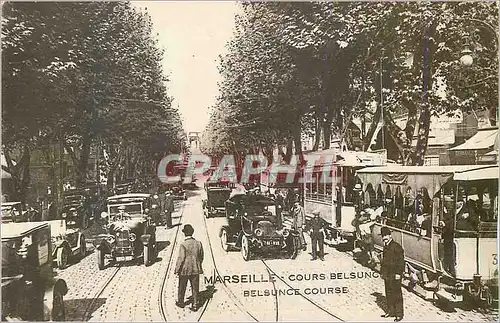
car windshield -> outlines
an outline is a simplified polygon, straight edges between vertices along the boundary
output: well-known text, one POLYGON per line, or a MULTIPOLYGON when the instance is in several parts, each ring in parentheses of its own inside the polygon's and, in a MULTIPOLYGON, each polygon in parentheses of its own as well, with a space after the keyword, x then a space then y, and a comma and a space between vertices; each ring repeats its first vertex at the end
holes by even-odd
POLYGON ((117 204, 109 205, 109 213, 112 215, 116 215, 120 212, 119 207, 124 205, 125 209, 125 213, 126 213, 130 216, 138 216, 142 215, 143 212, 141 203, 135 203, 131 204, 117 204))
POLYGON ((272 217, 276 216, 276 213, 275 206, 273 205, 258 204, 254 204, 252 205, 248 205, 245 210, 246 214, 247 217, 264 216, 272 216, 272 217))
POLYGON ((21 273, 19 262, 19 257, 16 252, 18 246, 20 246, 21 238, 13 240, 2 241, 2 278, 12 277, 21 273))

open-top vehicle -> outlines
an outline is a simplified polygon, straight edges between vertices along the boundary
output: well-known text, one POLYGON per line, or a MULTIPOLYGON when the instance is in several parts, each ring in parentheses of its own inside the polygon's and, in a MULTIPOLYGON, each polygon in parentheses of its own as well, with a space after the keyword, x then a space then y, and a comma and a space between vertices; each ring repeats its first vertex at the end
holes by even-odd
POLYGON ((2 321, 18 320, 29 321, 65 321, 65 310, 63 297, 68 291, 66 283, 63 279, 57 279, 52 267, 51 240, 50 226, 46 223, 36 222, 26 222, 22 223, 14 223, 2 224, 2 321))
POLYGON ((20 222, 37 221, 39 217, 39 213, 35 210, 31 208, 27 209, 23 206, 21 202, 5 202, 1 204, 1 219, 2 223, 20 222))
POLYGON ((120 260, 133 260, 143 256, 143 263, 147 266, 151 264, 157 258, 156 226, 148 214, 151 203, 151 194, 131 193, 114 196, 108 198, 107 211, 102 213, 102 218, 106 220, 106 234, 102 234, 95 241, 97 252, 98 266, 101 271, 105 266, 105 256, 109 256, 113 262, 120 260))
POLYGON ((225 202, 230 196, 232 190, 230 188, 218 187, 210 187, 206 189, 207 198, 202 201, 203 208, 205 217, 209 218, 210 216, 214 216, 221 213, 224 214, 225 210, 225 202))
POLYGON ((275 212, 275 200, 262 195, 244 194, 236 194, 226 201, 226 213, 227 225, 222 226, 219 235, 221 239, 222 248, 226 251, 232 248, 240 249, 243 257, 246 261, 250 260, 254 254, 271 254, 276 255, 283 252, 288 254, 290 258, 295 259, 298 253, 300 242, 297 232, 283 226, 282 220, 275 212))

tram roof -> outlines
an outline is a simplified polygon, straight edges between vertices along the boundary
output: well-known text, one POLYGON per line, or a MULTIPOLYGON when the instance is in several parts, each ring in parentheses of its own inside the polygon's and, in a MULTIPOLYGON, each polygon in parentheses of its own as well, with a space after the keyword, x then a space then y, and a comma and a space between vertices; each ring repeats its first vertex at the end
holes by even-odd
POLYGON ((413 166, 391 165, 386 165, 388 166, 373 167, 361 169, 356 172, 360 173, 401 174, 467 174, 465 173, 472 174, 471 172, 476 172, 481 171, 481 173, 491 172, 496 170, 497 176, 498 179, 498 165, 457 165, 435 166, 413 166))

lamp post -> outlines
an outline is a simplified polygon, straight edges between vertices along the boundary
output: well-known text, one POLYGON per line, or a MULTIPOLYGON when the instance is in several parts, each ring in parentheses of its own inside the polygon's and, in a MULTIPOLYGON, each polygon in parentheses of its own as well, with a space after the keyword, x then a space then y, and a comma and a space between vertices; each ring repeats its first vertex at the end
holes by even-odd
MULTIPOLYGON (((493 26, 486 22, 482 20, 471 18, 467 18, 466 21, 474 22, 479 24, 490 32, 494 38, 495 42, 495 52, 499 51, 498 50, 499 44, 499 40, 498 36, 497 31, 493 26)), ((474 61, 473 57, 473 53, 469 47, 469 44, 467 44, 464 49, 461 53, 462 55, 460 59, 461 64, 464 66, 470 66, 472 65, 474 61)))

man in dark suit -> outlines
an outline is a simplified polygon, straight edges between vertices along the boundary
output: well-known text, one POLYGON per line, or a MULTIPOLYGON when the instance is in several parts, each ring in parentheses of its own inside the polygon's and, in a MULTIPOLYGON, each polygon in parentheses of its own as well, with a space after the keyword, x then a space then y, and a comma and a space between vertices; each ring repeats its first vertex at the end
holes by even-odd
POLYGON ((324 262, 324 242, 325 234, 324 229, 329 225, 324 219, 320 217, 320 212, 316 210, 312 212, 314 216, 311 220, 308 226, 308 230, 311 238, 312 250, 312 260, 316 260, 318 256, 324 262), (317 248, 319 247, 319 253, 317 248))
POLYGON ((171 191, 167 191, 164 195, 165 195, 165 203, 164 208, 165 216, 165 220, 167 228, 172 228, 172 214, 174 210, 174 198, 171 191))
POLYGON ((190 224, 186 224, 182 230, 186 237, 179 247, 179 252, 174 273, 178 275, 179 279, 178 292, 178 299, 175 304, 179 307, 183 308, 185 305, 184 298, 188 280, 191 284, 193 303, 192 301, 191 310, 195 312, 198 308, 199 276, 203 273, 202 264, 204 256, 202 243, 196 240, 192 237, 194 230, 190 224))
POLYGON ((405 266, 404 255, 404 251, 400 245, 392 239, 390 229, 387 227, 381 227, 381 233, 382 239, 384 243, 383 256, 380 269, 381 276, 384 280, 385 284, 385 290, 388 309, 386 313, 381 317, 395 317, 395 322, 401 321, 404 315, 403 306, 403 300, 401 286, 401 282, 405 266))

